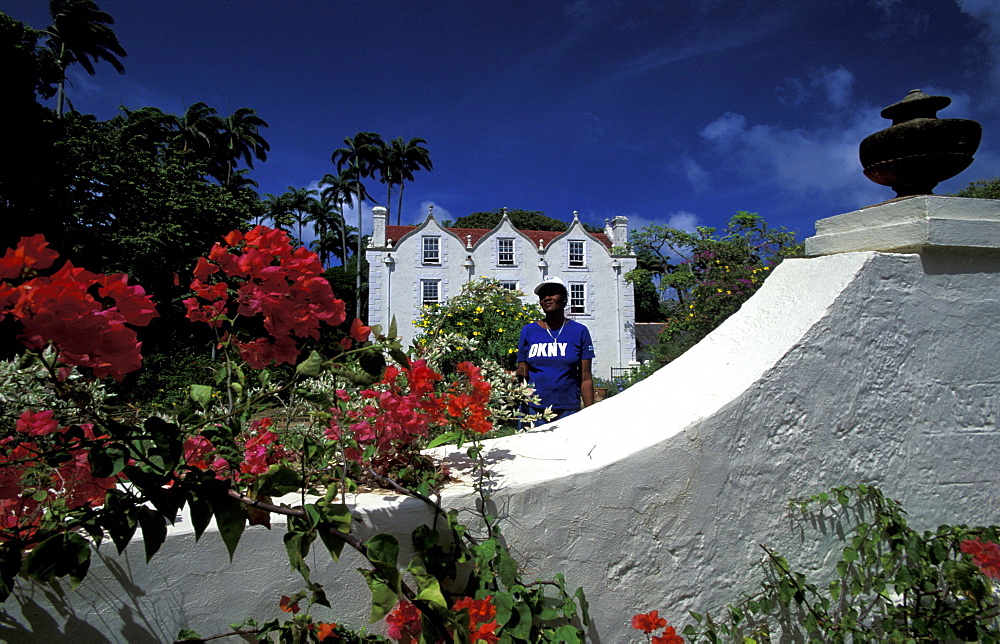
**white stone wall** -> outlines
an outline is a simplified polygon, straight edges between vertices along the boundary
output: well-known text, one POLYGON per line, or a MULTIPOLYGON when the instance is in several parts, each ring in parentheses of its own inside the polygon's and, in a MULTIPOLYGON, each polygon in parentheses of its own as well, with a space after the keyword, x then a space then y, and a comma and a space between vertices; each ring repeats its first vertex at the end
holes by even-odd
MULTIPOLYGON (((420 331, 412 324, 419 315, 421 302, 420 280, 440 280, 442 300, 457 295, 466 281, 484 276, 517 283, 529 301, 536 301, 532 289, 547 276, 558 276, 568 283, 585 283, 586 313, 568 316, 588 326, 594 340, 596 355, 592 368, 595 376, 606 378, 611 376, 611 368, 625 366, 635 357, 635 309, 632 285, 625 281, 624 274, 635 267, 636 259, 630 256, 614 257, 606 247, 587 232, 579 221, 575 221, 567 231, 539 250, 538 241, 515 229, 505 216, 497 227, 469 248, 466 240, 440 225, 430 215, 423 224, 399 240, 395 240, 392 248, 373 246, 366 251, 369 264, 369 324, 380 324, 385 330, 394 316, 403 344, 408 346, 420 331), (423 237, 437 237, 440 241, 442 263, 438 266, 424 264, 421 260, 423 237), (501 238, 514 239, 514 266, 498 265, 497 242, 501 238), (569 241, 584 241, 585 266, 569 267, 569 241)), ((625 235, 625 223, 616 218, 617 230, 625 235)), ((380 239, 377 225, 373 243, 384 243, 384 233, 380 239)))
MULTIPOLYGON (((994 249, 959 249, 931 246, 913 254, 854 252, 784 262, 741 310, 688 353, 626 392, 535 432, 491 441, 489 458, 495 461, 496 502, 506 537, 528 578, 563 571, 570 586, 583 585, 591 604, 593 641, 608 643, 636 640, 627 620, 636 612, 656 609, 678 627, 687 622, 687 610, 712 611, 755 587, 762 542, 788 554, 805 553, 804 567, 817 566, 823 553, 803 544, 785 513, 786 499, 840 484, 873 482, 904 503, 915 528, 932 528, 943 522, 1000 523, 998 412, 1000 408, 1000 254, 994 249)), ((14 641, 55 641, 67 631, 86 641, 160 641, 186 626, 208 635, 245 616, 274 617, 276 598, 300 587, 284 561, 280 529, 249 528, 231 565, 216 534, 206 534, 200 547, 191 547, 191 536, 183 528, 174 532, 150 567, 142 564, 141 544, 132 544, 125 558, 109 556, 110 544, 101 547, 107 563, 96 566, 77 593, 24 585, 6 605, 0 636, 14 641)), ((363 624, 368 594, 351 555, 332 565, 321 551, 310 564, 336 603, 335 621, 363 624)), ((358 529, 364 537, 375 531, 395 531, 403 542, 417 522, 430 516, 419 502, 385 494, 357 496, 358 529)), ((458 484, 445 489, 444 503, 453 508, 473 505, 469 487, 458 484)), ((448 455, 456 472, 462 470, 462 456, 448 455)))

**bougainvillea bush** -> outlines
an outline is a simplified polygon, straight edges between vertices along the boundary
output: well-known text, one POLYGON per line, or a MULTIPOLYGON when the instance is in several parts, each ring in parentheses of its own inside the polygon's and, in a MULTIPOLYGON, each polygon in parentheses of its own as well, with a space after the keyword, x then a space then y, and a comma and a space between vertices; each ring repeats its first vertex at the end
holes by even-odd
MULTIPOLYGON (((335 560, 346 546, 361 552, 371 566, 362 571, 372 592, 372 622, 384 619, 390 636, 401 642, 493 642, 582 641, 588 619, 583 591, 568 593, 564 580, 524 582, 503 545, 495 520, 486 514, 471 528, 423 494, 389 479, 386 464, 415 453, 433 430, 457 436, 482 466, 480 436, 490 431, 490 385, 475 365, 459 361, 447 380, 423 359, 406 355, 393 337, 355 320, 332 356, 302 351, 304 341, 318 338, 321 325, 337 326, 345 321, 344 302, 334 297, 315 254, 293 246, 284 232, 259 226, 248 232, 233 231, 196 263, 185 303, 189 320, 213 329, 219 359, 211 384, 191 384, 186 402, 136 424, 117 420, 102 407, 101 378, 120 379, 142 367, 141 345, 134 330, 158 315, 153 301, 124 275, 98 275, 61 261, 41 236, 26 238, 0 258, 0 321, 17 334, 26 352, 6 369, 31 385, 21 397, 5 396, 0 458, 0 598, 6 600, 21 577, 42 582, 65 576, 74 587, 86 576, 94 548, 113 547, 120 553, 139 532, 148 558, 157 555, 178 512, 187 507, 196 537, 201 538, 212 519, 232 558, 247 525, 269 525, 271 514, 285 515, 288 530, 283 540, 290 567, 301 575, 303 585, 274 600, 279 619, 235 626, 238 633, 289 641, 385 641, 377 636, 354 633, 332 621, 336 603, 311 576, 305 557, 320 542, 335 560), (412 535, 415 559, 398 563, 399 545, 391 535, 377 535, 364 542, 353 536, 346 495, 360 472, 432 505, 438 529, 420 525, 412 535), (304 385, 323 376, 330 385, 319 390, 304 385), (293 493, 299 502, 281 505, 275 499, 293 493), (331 618, 312 617, 315 611, 326 611, 331 618)), ((488 507, 485 488, 477 486, 481 507, 488 507)), ((201 639, 198 634, 183 630, 179 639, 201 639)))

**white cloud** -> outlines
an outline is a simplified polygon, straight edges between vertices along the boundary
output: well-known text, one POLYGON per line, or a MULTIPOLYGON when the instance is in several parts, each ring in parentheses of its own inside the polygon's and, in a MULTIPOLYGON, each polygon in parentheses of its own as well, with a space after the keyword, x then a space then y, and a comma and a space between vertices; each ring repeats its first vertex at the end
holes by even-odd
POLYGON ((667 226, 689 232, 695 232, 699 224, 697 214, 682 210, 671 214, 668 219, 667 226))
POLYGON ((707 188, 709 183, 709 173, 696 160, 690 157, 685 157, 680 160, 681 168, 685 176, 691 184, 697 191, 701 191, 707 188))
POLYGON ((831 70, 822 69, 815 81, 825 91, 828 101, 836 107, 846 107, 850 101, 854 80, 853 74, 843 67, 838 67, 837 69, 831 70))
POLYGON ((716 153, 716 162, 704 166, 740 174, 798 197, 819 195, 836 196, 851 195, 846 201, 851 205, 861 206, 887 199, 886 189, 870 182, 864 177, 858 156, 858 146, 863 138, 890 125, 878 115, 881 108, 863 104, 853 104, 850 99, 853 77, 847 69, 839 68, 832 71, 826 70, 816 75, 810 85, 823 91, 825 103, 837 108, 824 124, 810 128, 789 128, 771 124, 750 124, 742 114, 727 112, 705 126, 699 134, 711 143, 716 153))
POLYGON ((995 0, 956 0, 956 4, 962 12, 982 22, 986 28, 983 42, 990 54, 991 59, 985 62, 990 68, 988 73, 992 81, 994 92, 1000 89, 1000 4, 995 0))

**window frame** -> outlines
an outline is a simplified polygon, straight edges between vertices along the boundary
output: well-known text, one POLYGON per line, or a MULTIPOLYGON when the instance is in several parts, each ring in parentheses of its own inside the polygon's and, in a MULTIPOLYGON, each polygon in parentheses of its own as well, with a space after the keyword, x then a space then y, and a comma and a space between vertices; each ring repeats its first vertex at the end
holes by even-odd
POLYGON ((587 285, 583 282, 570 282, 568 290, 568 295, 569 301, 567 304, 571 314, 578 315, 587 315, 586 307, 587 285), (579 291, 579 296, 575 295, 573 291, 579 291), (573 302, 579 301, 578 305, 573 302))
POLYGON ((421 306, 440 304, 442 300, 441 297, 441 285, 442 279, 420 279, 420 298, 421 306), (428 287, 433 287, 434 291, 434 300, 428 300, 428 287))
POLYGON ((582 268, 586 267, 586 243, 582 240, 568 240, 568 266, 571 268, 582 268), (579 252, 575 254, 574 248, 578 246, 579 252), (578 260, 574 258, 578 256, 578 260))
POLYGON ((428 235, 422 236, 421 255, 421 263, 424 265, 433 265, 438 266, 442 265, 441 256, 441 239, 437 236, 428 235))
POLYGON ((497 239, 497 265, 501 267, 511 267, 516 266, 515 251, 515 239, 512 237, 501 237, 497 239), (504 250, 504 246, 509 244, 509 250, 504 250), (505 261, 505 255, 509 255, 508 261, 505 261))
POLYGON ((513 291, 519 291, 519 282, 516 280, 499 280, 498 282, 501 287, 513 291))

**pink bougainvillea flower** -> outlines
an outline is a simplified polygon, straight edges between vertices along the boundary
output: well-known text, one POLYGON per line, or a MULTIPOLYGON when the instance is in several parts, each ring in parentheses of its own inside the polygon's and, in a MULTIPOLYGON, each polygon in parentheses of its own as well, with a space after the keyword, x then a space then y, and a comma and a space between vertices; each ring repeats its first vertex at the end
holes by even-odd
POLYGON ((972 555, 973 562, 984 574, 993 579, 1000 580, 1000 545, 990 542, 983 542, 978 539, 963 541, 960 545, 961 552, 972 555))
POLYGON ((405 599, 400 601, 397 605, 385 618, 388 627, 387 631, 389 636, 403 644, 408 644, 415 642, 421 631, 421 614, 415 605, 405 599))
POLYGON ((18 419, 15 426, 16 431, 33 436, 42 436, 56 432, 60 429, 58 423, 53 417, 53 411, 49 410, 38 412, 28 410, 23 412, 18 419))
POLYGON ((666 619, 659 617, 657 609, 645 614, 637 614, 632 617, 631 625, 634 629, 642 631, 647 634, 664 627, 667 623, 666 619))

